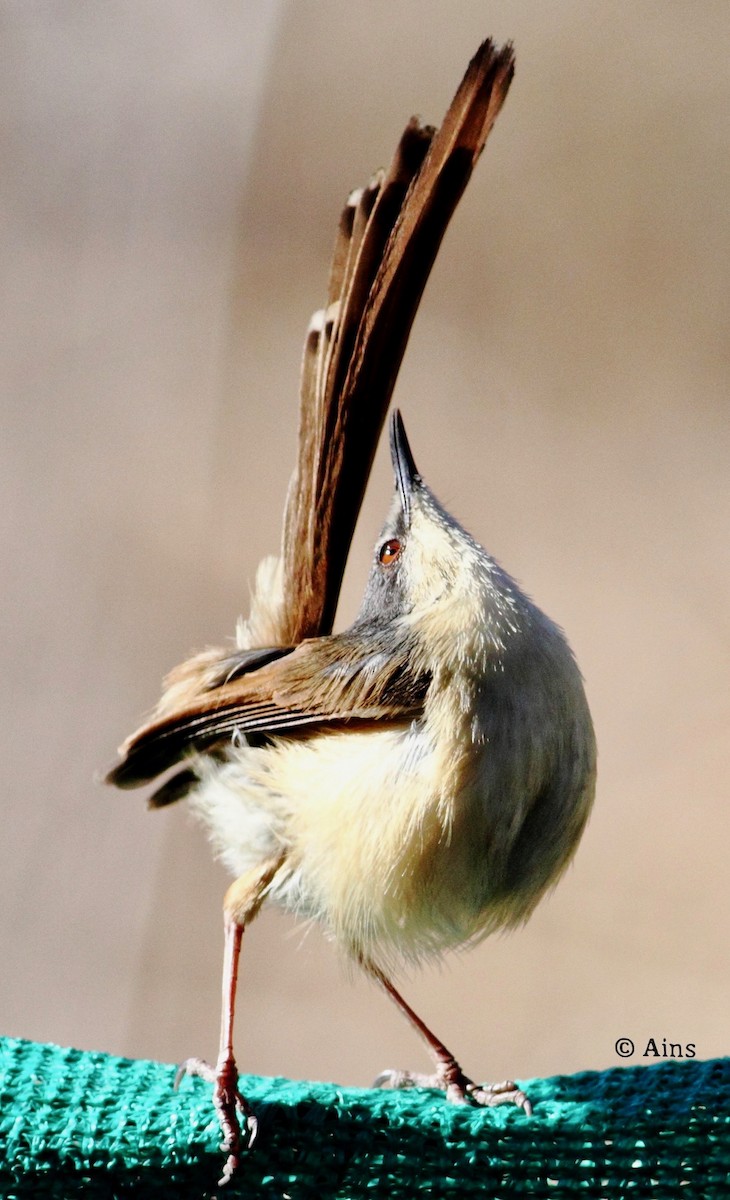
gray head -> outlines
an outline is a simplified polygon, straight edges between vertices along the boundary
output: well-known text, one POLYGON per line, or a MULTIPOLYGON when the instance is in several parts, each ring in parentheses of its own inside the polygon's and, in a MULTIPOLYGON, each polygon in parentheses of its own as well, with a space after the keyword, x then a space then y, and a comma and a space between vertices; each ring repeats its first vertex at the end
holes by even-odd
POLYGON ((427 637, 435 652, 444 640, 492 637, 498 641, 527 622, 536 609, 515 583, 443 507, 425 483, 416 466, 399 410, 393 412, 390 424, 390 447, 395 480, 395 498, 375 546, 373 562, 357 623, 395 622, 427 637))

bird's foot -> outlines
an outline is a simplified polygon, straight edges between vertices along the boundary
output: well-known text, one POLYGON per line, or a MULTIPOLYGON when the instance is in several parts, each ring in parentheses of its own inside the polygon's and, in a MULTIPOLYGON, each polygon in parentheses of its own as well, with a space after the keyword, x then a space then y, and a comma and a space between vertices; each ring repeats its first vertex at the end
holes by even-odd
POLYGON ((215 1068, 201 1058, 189 1058, 179 1066, 175 1079, 176 1089, 185 1075, 197 1076, 213 1084, 213 1099, 223 1136, 221 1150, 227 1155, 219 1186, 223 1186, 230 1180, 239 1165, 242 1151, 252 1148, 256 1138, 258 1126, 257 1120, 249 1105, 238 1089, 238 1070, 233 1055, 222 1054, 215 1068), (244 1117, 245 1138, 238 1114, 244 1117))
POLYGON ((417 1087, 436 1088, 444 1091, 448 1102, 458 1104, 470 1103, 490 1107, 507 1103, 512 1103, 523 1109, 528 1116, 532 1114, 532 1106, 528 1097, 514 1082, 509 1080, 492 1084, 476 1084, 465 1075, 456 1062, 441 1065, 434 1074, 428 1075, 399 1070, 384 1070, 375 1080, 373 1086, 392 1089, 404 1089, 417 1087))

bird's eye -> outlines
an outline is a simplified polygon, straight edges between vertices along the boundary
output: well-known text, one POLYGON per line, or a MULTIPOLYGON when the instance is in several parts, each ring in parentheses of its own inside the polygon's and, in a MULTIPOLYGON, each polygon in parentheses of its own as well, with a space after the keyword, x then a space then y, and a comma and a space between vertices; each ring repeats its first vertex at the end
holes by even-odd
POLYGON ((387 541, 382 545, 379 551, 379 562, 386 566, 390 565, 399 557, 402 548, 399 540, 394 538, 387 541))

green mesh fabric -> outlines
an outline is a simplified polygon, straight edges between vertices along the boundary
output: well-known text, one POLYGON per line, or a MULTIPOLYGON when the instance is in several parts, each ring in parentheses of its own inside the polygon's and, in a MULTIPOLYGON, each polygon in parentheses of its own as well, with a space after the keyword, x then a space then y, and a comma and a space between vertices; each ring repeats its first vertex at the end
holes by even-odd
POLYGON ((8 1200, 24 1197, 201 1197, 213 1195, 308 1200, 434 1197, 579 1197, 726 1198, 730 1196, 730 1059, 624 1068, 530 1081, 527 1085, 535 1109, 531 1119, 512 1107, 487 1110, 448 1105, 436 1092, 385 1092, 244 1076, 241 1085, 260 1118, 259 1142, 227 1189, 216 1192, 221 1163, 218 1130, 207 1084, 188 1077, 176 1094, 172 1087, 175 1067, 9 1039, 0 1041, 0 1195, 8 1200))

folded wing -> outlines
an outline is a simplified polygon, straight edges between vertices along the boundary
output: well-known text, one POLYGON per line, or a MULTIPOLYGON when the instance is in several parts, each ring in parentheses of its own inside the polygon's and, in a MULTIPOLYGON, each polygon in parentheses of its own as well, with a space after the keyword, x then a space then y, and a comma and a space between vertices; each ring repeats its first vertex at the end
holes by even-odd
MULTIPOLYGON (((428 674, 414 671, 409 646, 387 646, 362 638, 353 630, 338 635, 305 641, 291 651, 278 651, 279 657, 210 687, 211 663, 198 695, 188 694, 177 709, 155 717, 136 732, 120 748, 121 761, 108 773, 107 782, 125 788, 138 786, 155 778, 192 754, 229 744, 234 737, 250 735, 297 737, 313 730, 343 727, 357 723, 408 721, 421 714, 430 681, 428 674)), ((171 782, 155 804, 168 803, 182 794, 182 783, 171 782)), ((232 656, 220 662, 235 673, 232 656)), ((195 778, 186 770, 188 786, 195 778)))

